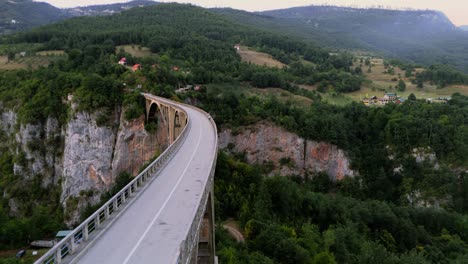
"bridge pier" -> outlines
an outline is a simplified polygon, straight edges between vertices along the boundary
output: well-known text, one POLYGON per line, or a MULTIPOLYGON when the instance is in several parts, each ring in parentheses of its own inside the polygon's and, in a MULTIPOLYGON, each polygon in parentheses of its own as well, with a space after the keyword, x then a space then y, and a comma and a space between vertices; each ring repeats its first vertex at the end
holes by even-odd
POLYGON ((211 188, 206 205, 205 212, 203 216, 201 226, 199 232, 199 239, 197 249, 197 264, 215 264, 215 244, 214 234, 215 230, 214 219, 214 211, 213 188, 211 188))

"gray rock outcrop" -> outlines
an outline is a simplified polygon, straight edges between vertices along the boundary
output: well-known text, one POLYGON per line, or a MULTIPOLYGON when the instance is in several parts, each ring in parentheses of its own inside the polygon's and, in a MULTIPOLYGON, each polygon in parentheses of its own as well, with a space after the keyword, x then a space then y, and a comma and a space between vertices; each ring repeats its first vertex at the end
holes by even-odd
POLYGON ((231 129, 225 129, 220 132, 219 137, 219 147, 223 149, 229 148, 235 152, 245 152, 248 163, 260 163, 273 162, 275 168, 270 174, 291 175, 304 175, 305 173, 326 172, 333 180, 339 180, 346 176, 354 176, 358 174, 350 168, 350 160, 345 152, 334 145, 329 143, 306 140, 293 133, 289 132, 282 128, 272 124, 264 122, 251 127, 239 129, 239 133, 234 134, 231 129))

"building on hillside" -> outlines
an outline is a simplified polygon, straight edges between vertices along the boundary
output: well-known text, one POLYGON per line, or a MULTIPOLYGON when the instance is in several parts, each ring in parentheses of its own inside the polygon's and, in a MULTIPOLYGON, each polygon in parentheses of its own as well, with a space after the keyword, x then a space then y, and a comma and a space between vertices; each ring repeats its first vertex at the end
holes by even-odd
POLYGON ((132 67, 132 71, 134 71, 134 72, 141 69, 141 65, 140 64, 136 64, 132 67))
POLYGON ((400 104, 406 101, 407 100, 406 98, 398 97, 396 93, 385 93, 385 95, 384 96, 380 98, 376 96, 369 97, 368 95, 362 99, 361 100, 366 106, 373 105, 384 105, 390 103, 395 103, 400 104))
POLYGON ((379 99, 380 103, 383 104, 394 103, 397 98, 397 94, 395 93, 386 93, 383 97, 379 99))
POLYGON ((237 43, 234 47, 234 48, 236 51, 240 51, 240 45, 238 44, 237 43))
POLYGON ((64 238, 73 231, 71 230, 60 230, 62 231, 58 231, 55 237, 56 237, 56 239, 60 240, 64 238))
POLYGON ((118 64, 122 65, 126 65, 126 58, 124 57, 120 59, 118 63, 118 64))
POLYGON ((395 100, 395 104, 403 104, 406 100, 407 102, 407 99, 402 97, 399 97, 395 100))

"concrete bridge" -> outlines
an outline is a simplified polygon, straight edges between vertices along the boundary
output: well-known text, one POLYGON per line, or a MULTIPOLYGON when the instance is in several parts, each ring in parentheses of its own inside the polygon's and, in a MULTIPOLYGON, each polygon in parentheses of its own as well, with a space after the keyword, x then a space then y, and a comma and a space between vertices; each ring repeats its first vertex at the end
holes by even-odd
POLYGON ((170 145, 162 154, 124 188, 37 261, 34 263, 97 263, 101 264, 132 263, 144 264, 149 263, 216 263, 215 251, 213 186, 217 149, 217 136, 216 125, 208 114, 199 109, 148 94, 143 94, 146 100, 147 121, 166 127, 170 145))

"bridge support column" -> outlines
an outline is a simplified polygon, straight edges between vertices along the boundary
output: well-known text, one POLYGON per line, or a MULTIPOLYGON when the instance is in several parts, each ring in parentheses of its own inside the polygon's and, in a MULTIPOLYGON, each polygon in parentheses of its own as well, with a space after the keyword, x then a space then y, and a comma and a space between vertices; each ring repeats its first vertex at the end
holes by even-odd
MULTIPOLYGON (((204 214, 201 227, 199 231, 198 256, 196 259, 198 264, 215 264, 215 241, 214 237, 215 233, 214 206, 213 194, 214 194, 212 186, 206 205, 205 213, 204 214)), ((192 262, 194 260, 192 257, 192 262)))
POLYGON ((172 107, 168 109, 168 120, 169 138, 169 144, 172 144, 175 140, 175 120, 176 110, 172 107))

